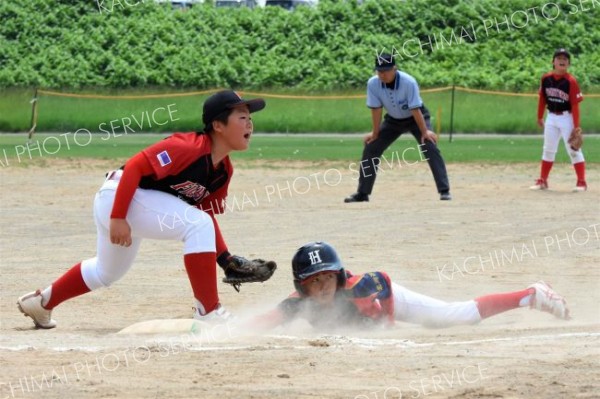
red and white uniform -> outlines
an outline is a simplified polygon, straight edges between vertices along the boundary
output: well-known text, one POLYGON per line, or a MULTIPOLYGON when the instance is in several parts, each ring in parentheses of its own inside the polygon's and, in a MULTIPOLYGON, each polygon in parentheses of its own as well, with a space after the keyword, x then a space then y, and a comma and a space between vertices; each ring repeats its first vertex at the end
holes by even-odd
MULTIPOLYGON (((151 173, 142 177, 138 187, 124 187, 124 189, 133 189, 133 195, 130 199, 127 192, 115 201, 117 190, 122 174, 121 170, 111 172, 94 199, 94 216, 98 233, 97 256, 82 262, 82 275, 87 286, 92 290, 104 286, 108 286, 123 276, 132 265, 142 240, 146 238, 184 241, 184 254, 210 252, 216 252, 215 226, 212 213, 223 213, 228 184, 234 170, 227 156, 218 168, 214 170, 211 158, 211 141, 209 135, 192 133, 177 133, 143 150, 133 159, 143 163, 145 158, 150 167, 151 173), (132 244, 128 247, 114 245, 110 243, 109 224, 111 217, 125 218, 132 229, 132 244)), ((220 240, 220 252, 225 251, 224 241, 220 240)))
POLYGON ((109 286, 125 275, 132 265, 143 239, 175 240, 183 242, 184 263, 194 294, 196 308, 201 315, 210 312, 219 305, 216 278, 216 254, 229 253, 213 215, 223 212, 228 186, 234 170, 227 155, 215 168, 211 154, 212 141, 209 134, 194 133, 176 133, 154 144, 132 157, 121 169, 110 172, 94 199, 94 218, 97 229, 97 256, 78 263, 42 292, 46 309, 51 309, 68 299, 98 288, 109 286), (110 219, 125 219, 131 229, 131 246, 112 245, 110 236, 110 219))
POLYGON ((176 133, 136 154, 120 169, 108 173, 105 181, 95 197, 93 206, 94 218, 97 229, 97 252, 95 257, 77 263, 47 287, 21 296, 17 302, 20 311, 32 319, 37 327, 54 328, 56 323, 51 317, 51 311, 65 301, 98 288, 109 286, 123 276, 131 268, 143 238, 183 241, 183 261, 195 299, 194 317, 206 320, 227 319, 231 315, 220 305, 217 287, 217 253, 224 262, 230 256, 213 214, 224 212, 228 186, 234 170, 228 156, 231 151, 247 149, 253 126, 247 114, 263 109, 266 103, 261 99, 245 101, 232 90, 223 90, 209 97, 203 105, 202 120, 205 126, 204 132, 176 133), (220 147, 213 149, 213 139, 220 147), (227 114, 227 121, 218 120, 227 114), (222 138, 224 133, 230 138, 222 138))
POLYGON ((579 103, 584 100, 577 82, 573 76, 567 73, 563 74, 557 74, 550 72, 542 76, 539 92, 538 111, 538 120, 543 118, 545 109, 548 108, 548 115, 545 121, 544 128, 544 145, 542 159, 548 162, 554 162, 561 136, 563 138, 564 144, 572 164, 584 162, 584 157, 581 149, 577 151, 572 150, 568 144, 568 140, 573 128, 580 126, 579 120, 580 118, 579 103))
POLYGON ((260 318, 259 322, 266 327, 279 325, 297 318, 303 318, 309 321, 312 325, 323 328, 332 328, 346 325, 369 326, 375 323, 392 324, 395 320, 433 327, 444 327, 463 324, 475 324, 488 316, 487 312, 480 314, 480 303, 487 303, 485 297, 459 302, 446 302, 414 292, 392 281, 385 272, 373 272, 355 275, 346 270, 347 278, 345 286, 337 290, 333 306, 324 307, 295 292, 279 304, 277 308, 260 318))

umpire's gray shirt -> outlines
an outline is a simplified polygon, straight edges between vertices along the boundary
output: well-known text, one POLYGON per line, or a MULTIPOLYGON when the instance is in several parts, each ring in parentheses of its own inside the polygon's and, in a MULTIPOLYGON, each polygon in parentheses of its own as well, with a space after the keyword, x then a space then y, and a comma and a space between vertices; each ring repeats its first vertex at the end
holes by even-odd
POLYGON ((384 108, 391 117, 397 119, 402 119, 412 117, 410 110, 422 107, 423 102, 420 96, 418 84, 414 78, 408 74, 397 70, 394 89, 390 89, 376 76, 371 77, 368 81, 367 86, 367 106, 370 108, 384 108))

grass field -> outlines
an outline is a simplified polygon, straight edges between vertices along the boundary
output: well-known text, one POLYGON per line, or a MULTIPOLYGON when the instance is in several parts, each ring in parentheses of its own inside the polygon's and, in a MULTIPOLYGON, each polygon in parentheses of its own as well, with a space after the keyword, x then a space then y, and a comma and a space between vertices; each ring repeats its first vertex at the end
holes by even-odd
MULTIPOLYGON (((59 157, 64 158, 90 158, 124 160, 145 147, 166 136, 159 134, 139 134, 116 137, 103 134, 89 135, 85 133, 74 134, 36 134, 31 144, 27 145, 27 136, 22 134, 8 134, 0 135, 0 160, 2 166, 23 165, 40 160, 59 157)), ((246 151, 232 153, 232 159, 237 160, 298 161, 331 161, 356 162, 360 160, 362 148, 361 135, 311 136, 262 134, 253 136, 250 148, 246 151)), ((540 158, 542 147, 542 135, 534 137, 528 136, 492 136, 455 137, 451 143, 448 136, 441 136, 439 146, 447 162, 513 163, 518 162, 537 162, 540 158)), ((412 162, 419 160, 415 142, 411 135, 403 135, 384 154, 390 162, 394 159, 412 162)), ((599 163, 600 136, 586 137, 584 148, 587 163, 599 163)), ((557 157, 557 162, 568 162, 567 154, 561 144, 557 157)))
MULTIPOLYGON (((206 96, 202 95, 143 99, 92 99, 49 96, 44 94, 39 96, 37 130, 63 133, 83 128, 96 132, 111 129, 116 126, 124 130, 123 125, 130 121, 129 132, 163 132, 200 130, 201 107, 206 96), (168 114, 166 110, 169 106, 172 113, 168 114)), ((364 132, 370 130, 370 113, 366 107, 364 98, 336 99, 295 99, 266 97, 267 108, 254 116, 256 127, 262 132, 296 133, 309 132, 364 132)), ((535 123, 536 117, 537 101, 536 97, 520 97, 470 93, 455 91, 453 131, 468 133, 534 133, 540 130, 535 123)), ((33 90, 15 89, 0 90, 0 132, 22 132, 30 130, 31 122, 33 90)), ((452 91, 423 93, 422 97, 432 116, 433 130, 439 131, 450 132, 452 91)), ((581 120, 584 131, 600 133, 600 98, 587 98, 581 105, 581 120)), ((94 91, 93 94, 112 95, 142 95, 149 91, 94 91)), ((364 95, 362 91, 354 93, 336 93, 340 95, 364 95)))

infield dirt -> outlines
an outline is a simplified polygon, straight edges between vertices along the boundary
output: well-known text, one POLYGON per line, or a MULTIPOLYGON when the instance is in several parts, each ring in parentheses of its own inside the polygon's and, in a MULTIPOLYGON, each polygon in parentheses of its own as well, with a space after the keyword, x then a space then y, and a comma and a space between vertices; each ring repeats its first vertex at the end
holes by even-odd
POLYGON ((549 191, 534 192, 527 189, 539 171, 537 163, 509 165, 448 164, 454 199, 448 202, 439 201, 428 166, 424 164, 383 169, 369 203, 344 204, 342 199, 356 189, 356 176, 346 165, 331 163, 237 163, 230 191, 230 211, 218 218, 231 253, 276 260, 280 267, 272 279, 262 284, 245 284, 239 293, 220 283, 220 299, 229 310, 243 317, 271 308, 293 291, 289 262, 296 248, 308 241, 324 240, 336 247, 348 269, 357 273, 385 269, 394 281, 416 291, 447 301, 471 299, 484 294, 522 289, 542 278, 567 298, 573 319, 567 322, 538 311, 520 308, 483 321, 480 325, 435 329, 401 323, 390 329, 317 331, 301 321, 265 334, 239 329, 211 330, 204 335, 116 336, 116 332, 139 321, 191 317, 191 290, 181 261, 182 243, 145 240, 132 270, 116 284, 62 304, 52 313, 59 326, 52 330, 33 330, 31 320, 19 313, 14 302, 20 294, 44 287, 78 261, 95 255, 95 228, 92 216, 92 200, 106 173, 119 162, 83 160, 44 160, 25 167, 18 166, 0 169, 1 200, 0 398, 358 398, 600 398, 600 200, 600 168, 593 164, 588 171, 589 192, 570 193, 575 181, 571 165, 557 164, 552 172, 549 191))

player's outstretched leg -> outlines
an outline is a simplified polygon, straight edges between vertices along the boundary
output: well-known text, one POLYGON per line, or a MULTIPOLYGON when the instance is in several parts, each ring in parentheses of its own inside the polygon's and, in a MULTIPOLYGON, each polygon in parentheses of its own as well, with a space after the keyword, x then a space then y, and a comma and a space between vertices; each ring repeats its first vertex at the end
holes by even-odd
POLYGON ((475 324, 485 319, 507 311, 523 307, 528 307, 549 313, 559 318, 567 320, 570 318, 565 299, 543 281, 539 281, 522 290, 518 291, 485 295, 469 301, 457 302, 446 302, 411 291, 397 284, 393 284, 395 311, 396 320, 419 324, 424 326, 437 328, 468 324, 475 324))

